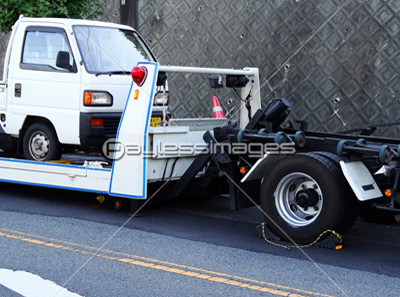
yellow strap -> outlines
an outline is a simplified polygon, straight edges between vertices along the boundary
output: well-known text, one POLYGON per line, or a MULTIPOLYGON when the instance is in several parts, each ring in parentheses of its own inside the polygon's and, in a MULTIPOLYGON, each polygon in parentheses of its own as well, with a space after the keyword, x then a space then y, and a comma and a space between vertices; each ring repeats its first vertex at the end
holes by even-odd
POLYGON ((337 237, 339 246, 340 246, 341 249, 342 237, 340 234, 333 230, 326 230, 319 235, 316 240, 309 244, 305 245, 300 245, 302 246, 296 245, 284 245, 276 243, 268 239, 267 238, 265 234, 265 228, 266 224, 264 223, 261 224, 262 230, 262 234, 265 241, 275 246, 282 247, 288 250, 290 250, 294 248, 306 248, 312 246, 318 242, 321 238, 323 236, 328 233, 330 233, 337 237))

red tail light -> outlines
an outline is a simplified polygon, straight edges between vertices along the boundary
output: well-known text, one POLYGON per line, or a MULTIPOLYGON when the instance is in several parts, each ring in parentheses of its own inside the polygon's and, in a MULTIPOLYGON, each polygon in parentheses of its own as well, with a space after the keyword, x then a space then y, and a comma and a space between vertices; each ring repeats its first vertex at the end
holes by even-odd
POLYGON ((91 119, 91 125, 92 127, 96 127, 103 126, 104 121, 102 120, 104 119, 91 119))
POLYGON ((131 73, 133 81, 139 86, 141 86, 144 82, 146 78, 147 72, 146 68, 137 66, 133 67, 133 68, 131 73))

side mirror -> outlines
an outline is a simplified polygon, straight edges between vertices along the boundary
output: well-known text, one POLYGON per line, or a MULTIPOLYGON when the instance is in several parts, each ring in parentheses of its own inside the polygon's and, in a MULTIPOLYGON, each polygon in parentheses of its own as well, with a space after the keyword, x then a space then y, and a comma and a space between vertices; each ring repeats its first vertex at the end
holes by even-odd
POLYGON ((70 71, 72 70, 72 66, 70 64, 70 56, 69 52, 65 51, 59 51, 57 55, 56 64, 57 67, 70 71))

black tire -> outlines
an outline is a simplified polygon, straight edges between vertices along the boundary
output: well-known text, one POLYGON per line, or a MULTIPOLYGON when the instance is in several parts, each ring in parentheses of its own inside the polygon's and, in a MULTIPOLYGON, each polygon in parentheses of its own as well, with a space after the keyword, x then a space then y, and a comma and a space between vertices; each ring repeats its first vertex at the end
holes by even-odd
POLYGON ((60 159, 62 152, 62 147, 58 140, 56 133, 53 128, 47 124, 43 123, 35 123, 29 126, 24 135, 23 140, 23 152, 26 159, 39 161, 58 160, 60 159))
MULTIPOLYGON (((344 216, 344 221, 342 227, 342 232, 346 232, 348 230, 353 226, 359 215, 361 210, 361 203, 356 196, 354 192, 349 184, 343 174, 340 174, 341 178, 340 182, 342 185, 345 194, 347 198, 346 204, 347 204, 346 210, 346 214, 344 216)), ((337 167, 340 172, 342 172, 342 169, 340 165, 340 160, 341 160, 339 156, 329 152, 317 151, 313 153, 324 157, 328 159, 337 167)))
POLYGON ((325 230, 330 229, 343 234, 348 228, 349 216, 352 222, 356 221, 357 215, 352 213, 343 184, 344 176, 334 163, 325 157, 312 153, 289 156, 277 162, 264 177, 261 189, 261 206, 265 213, 267 222, 272 232, 283 239, 301 244, 311 243, 325 230))
POLYGON ((316 154, 324 157, 328 159, 333 163, 339 168, 340 168, 340 160, 341 160, 339 156, 333 153, 321 151, 314 151, 316 152, 312 152, 312 154, 316 154))

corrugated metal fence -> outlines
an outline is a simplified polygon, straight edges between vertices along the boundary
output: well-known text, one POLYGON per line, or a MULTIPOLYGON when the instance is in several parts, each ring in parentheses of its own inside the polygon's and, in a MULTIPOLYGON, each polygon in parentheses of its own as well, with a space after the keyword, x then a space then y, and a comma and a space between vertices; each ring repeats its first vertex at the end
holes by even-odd
MULTIPOLYGON (((307 120, 311 128, 323 131, 340 131, 366 125, 400 121, 400 104, 398 98, 400 90, 400 0, 363 0, 275 0, 267 1, 233 0, 199 1, 189 0, 179 1, 169 0, 165 1, 140 1, 140 32, 149 42, 163 64, 226 67, 260 67, 263 104, 275 97, 286 97, 292 103, 292 119, 307 120), (339 104, 334 103, 336 98, 340 99, 339 104)), ((174 93, 173 110, 177 116, 211 116, 211 98, 213 93, 197 78, 179 77, 176 81, 170 80, 170 86, 174 93), (201 92, 194 92, 200 86, 201 92)), ((382 134, 400 136, 400 128, 379 129, 382 134)), ((229 109, 225 101, 231 97, 237 101, 231 93, 221 93, 223 105, 229 109)))
MULTIPOLYGON (((400 122, 400 104, 398 98, 400 91, 400 0, 273 0, 269 1, 231 0, 156 0, 139 2, 140 16, 139 30, 152 48, 162 64, 236 68, 247 67, 259 67, 261 74, 263 104, 275 97, 286 97, 292 104, 291 120, 308 120, 311 129, 323 131, 338 131, 351 129, 369 124, 381 124, 391 122, 400 122)), ((176 117, 207 117, 212 115, 211 96, 217 95, 226 112, 234 115, 239 105, 238 100, 230 90, 211 90, 208 86, 207 78, 196 75, 173 75, 168 78, 172 95, 171 110, 176 117)), ((119 22, 119 0, 104 1, 103 7, 107 13, 101 18, 106 21, 119 22)), ((381 135, 400 136, 400 128, 397 126, 378 130, 381 135)), ((1 58, 5 53, 7 36, 0 35, 1 58)))

